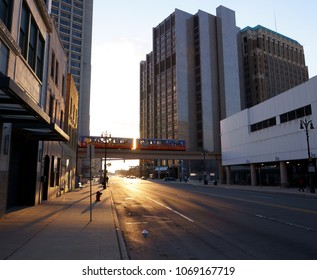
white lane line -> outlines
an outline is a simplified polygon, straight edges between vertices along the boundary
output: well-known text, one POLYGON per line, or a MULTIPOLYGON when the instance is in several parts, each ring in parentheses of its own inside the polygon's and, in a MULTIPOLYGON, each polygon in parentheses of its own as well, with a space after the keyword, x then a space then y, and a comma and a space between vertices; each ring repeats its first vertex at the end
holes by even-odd
POLYGON ((193 222, 195 221, 177 211, 157 201, 151 198, 146 196, 146 198, 159 205, 169 210, 182 217, 191 222, 193 222))
POLYGON ((313 229, 309 227, 304 226, 296 224, 282 220, 274 218, 263 216, 264 215, 255 214, 256 217, 263 219, 265 219, 277 222, 283 224, 294 227, 300 228, 308 231, 312 231, 313 229))

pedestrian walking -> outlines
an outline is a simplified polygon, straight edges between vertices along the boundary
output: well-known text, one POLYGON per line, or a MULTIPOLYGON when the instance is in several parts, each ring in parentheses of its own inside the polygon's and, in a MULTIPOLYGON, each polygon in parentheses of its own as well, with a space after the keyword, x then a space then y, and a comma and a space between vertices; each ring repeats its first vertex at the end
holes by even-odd
POLYGON ((305 179, 301 178, 299 180, 299 187, 298 191, 303 191, 304 193, 304 180, 305 179))

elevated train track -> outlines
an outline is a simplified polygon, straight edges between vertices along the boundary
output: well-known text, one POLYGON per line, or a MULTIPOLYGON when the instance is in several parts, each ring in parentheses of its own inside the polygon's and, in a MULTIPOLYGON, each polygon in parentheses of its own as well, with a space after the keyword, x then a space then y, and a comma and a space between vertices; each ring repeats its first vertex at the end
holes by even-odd
MULTIPOLYGON (((176 160, 200 160, 204 157, 201 151, 178 151, 170 150, 172 151, 156 150, 147 150, 125 149, 115 149, 107 148, 107 159, 122 159, 126 160, 147 159, 164 159, 169 160, 167 159, 176 160)), ((220 153, 210 152, 205 153, 205 159, 213 159, 220 160, 221 156, 220 153)), ((78 158, 87 158, 87 148, 83 147, 78 147, 78 158)), ((104 158, 105 153, 104 149, 100 148, 96 148, 94 154, 94 158, 104 158)))

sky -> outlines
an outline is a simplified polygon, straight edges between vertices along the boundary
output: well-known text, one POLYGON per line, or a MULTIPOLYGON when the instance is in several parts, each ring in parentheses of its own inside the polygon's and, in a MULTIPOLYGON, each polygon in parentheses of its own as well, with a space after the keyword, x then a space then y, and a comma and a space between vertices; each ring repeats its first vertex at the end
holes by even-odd
POLYGON ((105 132, 115 137, 139 137, 139 71, 140 61, 144 60, 147 54, 152 51, 152 28, 158 25, 177 9, 193 14, 199 10, 216 15, 216 8, 221 5, 235 11, 236 19, 236 25, 242 29, 247 26, 253 27, 259 24, 295 40, 304 46, 305 57, 309 72, 309 78, 317 75, 317 34, 316 30, 317 24, 317 2, 313 0, 304 0, 300 1, 290 0, 256 0, 229 0, 225 1, 191 0, 118 0, 114 1, 106 0, 94 0, 93 23, 91 93, 90 116, 90 134, 97 136, 105 132))

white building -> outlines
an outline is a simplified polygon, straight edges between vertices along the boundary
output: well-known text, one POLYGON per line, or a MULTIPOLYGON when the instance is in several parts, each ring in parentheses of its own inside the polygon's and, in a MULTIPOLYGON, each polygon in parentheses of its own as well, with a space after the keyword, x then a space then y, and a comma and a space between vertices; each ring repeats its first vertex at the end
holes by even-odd
MULTIPOLYGON (((253 185, 266 184, 270 185, 277 184, 284 186, 297 185, 299 178, 303 178, 307 179, 311 170, 308 166, 308 145, 305 130, 300 129, 302 120, 312 121, 313 125, 317 125, 317 75, 305 83, 276 96, 262 103, 233 115, 221 121, 221 134, 222 164, 225 168, 226 179, 227 183, 251 184, 253 185)), ((309 124, 308 131, 311 158, 313 158, 312 163, 315 163, 315 159, 317 155, 317 131, 312 129, 309 124)))

